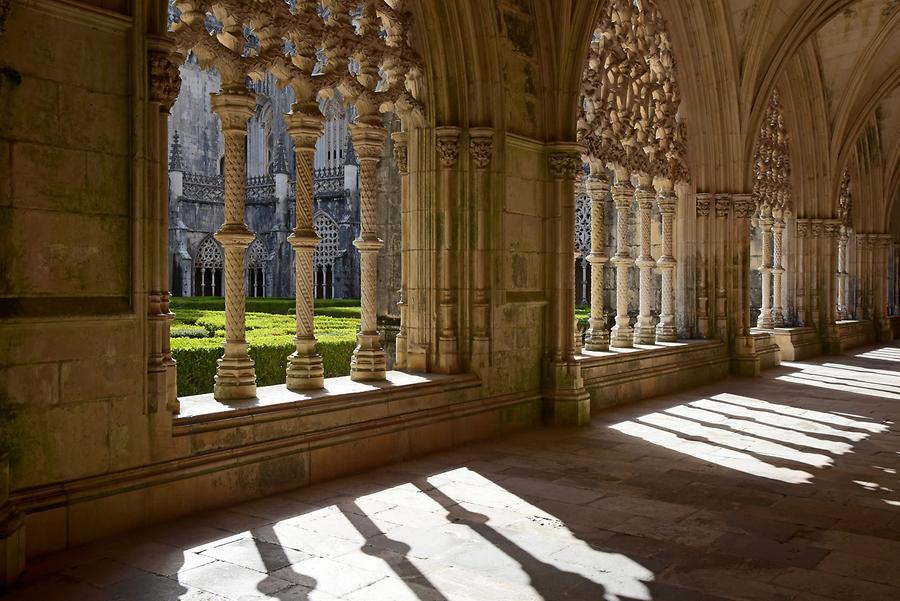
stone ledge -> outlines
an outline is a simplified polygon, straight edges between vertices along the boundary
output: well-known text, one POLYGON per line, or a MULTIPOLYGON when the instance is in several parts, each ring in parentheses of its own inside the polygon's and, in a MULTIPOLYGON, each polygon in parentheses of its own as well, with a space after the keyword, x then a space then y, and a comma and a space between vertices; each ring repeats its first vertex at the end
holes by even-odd
POLYGON ((179 398, 181 411, 173 420, 173 434, 177 436, 224 427, 235 427, 248 423, 256 423, 365 406, 434 393, 480 386, 480 380, 474 374, 451 375, 429 374, 412 374, 391 370, 384 381, 356 382, 347 377, 327 378, 323 389, 306 391, 291 391, 283 384, 257 388, 257 398, 240 401, 221 402, 213 398, 212 393, 183 397, 179 398))
POLYGON ((780 350, 782 361, 793 361, 806 359, 821 354, 822 347, 817 330, 811 327, 785 327, 769 330, 780 350))
POLYGON ((873 322, 869 320, 843 320, 835 322, 836 324, 842 347, 845 350, 875 343, 876 335, 873 322))

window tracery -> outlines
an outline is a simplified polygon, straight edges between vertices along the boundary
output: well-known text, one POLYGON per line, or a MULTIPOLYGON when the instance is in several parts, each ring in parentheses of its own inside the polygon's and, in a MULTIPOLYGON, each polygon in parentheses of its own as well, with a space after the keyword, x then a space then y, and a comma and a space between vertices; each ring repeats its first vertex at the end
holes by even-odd
POLYGON ((315 298, 334 298, 334 264, 340 253, 338 231, 338 227, 335 221, 325 213, 319 211, 314 218, 314 229, 320 240, 315 249, 313 257, 314 280, 315 298))
POLYGON ((678 114, 680 95, 676 80, 676 66, 664 20, 654 2, 647 0, 611 0, 598 20, 582 79, 582 112, 578 127, 579 138, 588 148, 590 156, 625 168, 629 173, 642 173, 675 181, 688 181, 684 125, 678 114))
POLYGON ((221 296, 223 292, 222 279, 224 264, 224 257, 221 246, 212 236, 208 235, 199 243, 194 259, 194 294, 198 296, 221 296))

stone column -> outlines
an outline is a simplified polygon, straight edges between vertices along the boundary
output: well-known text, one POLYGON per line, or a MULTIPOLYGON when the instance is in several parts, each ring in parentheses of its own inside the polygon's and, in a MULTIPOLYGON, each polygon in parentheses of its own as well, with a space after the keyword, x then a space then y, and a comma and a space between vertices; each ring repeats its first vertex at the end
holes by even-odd
POLYGON ((653 289, 653 277, 652 268, 657 264, 652 255, 651 242, 652 210, 655 193, 649 184, 649 178, 642 177, 639 185, 635 190, 635 198, 639 211, 640 253, 635 263, 639 269, 639 313, 634 330, 634 344, 653 344, 655 340, 655 329, 651 312, 651 308, 653 289))
POLYGON ((807 265, 809 269, 809 280, 811 285, 808 291, 808 309, 809 325, 820 330, 821 320, 819 313, 820 281, 820 272, 819 265, 821 257, 821 241, 823 234, 823 225, 821 220, 810 220, 809 225, 810 232, 809 243, 807 250, 808 256, 807 265))
POLYGON ((377 255, 383 243, 376 235, 377 225, 377 166, 381 156, 387 133, 380 115, 363 116, 349 126, 350 134, 360 165, 360 235, 353 243, 360 253, 361 277, 360 281, 361 299, 361 315, 360 328, 357 338, 358 343, 351 358, 351 379, 356 381, 383 380, 386 375, 386 358, 377 329, 377 255))
POLYGON ((660 320, 656 330, 656 342, 673 342, 677 340, 674 311, 675 305, 675 270, 677 262, 674 256, 673 246, 674 220, 677 203, 677 199, 670 180, 657 180, 655 184, 657 192, 657 202, 661 216, 662 242, 662 254, 658 260, 657 265, 661 272, 661 303, 660 320))
POLYGON ((708 193, 696 193, 695 198, 698 238, 697 267, 698 271, 697 284, 697 317, 698 331, 701 338, 709 338, 711 332, 708 281, 709 258, 708 253, 708 226, 712 195, 708 193))
POLYGON ((591 203, 591 252, 587 258, 591 266, 591 306, 588 331, 585 343, 585 348, 590 351, 608 351, 610 342, 604 312, 604 278, 605 264, 609 260, 605 252, 604 211, 604 204, 609 187, 605 168, 592 162, 587 188, 591 203))
POLYGON ((255 237, 245 224, 246 180, 246 151, 247 121, 255 112, 256 100, 241 84, 223 87, 222 92, 211 95, 212 110, 221 118, 224 143, 224 225, 213 236, 224 247, 225 330, 224 355, 218 362, 213 396, 220 401, 254 398, 256 394, 256 378, 254 362, 249 356, 245 333, 245 257, 247 249, 255 237))
POLYGON ((848 319, 848 278, 849 274, 848 267, 848 240, 849 238, 846 226, 841 225, 838 243, 837 276, 837 286, 836 317, 839 321, 848 319))
POLYGON ((313 165, 316 143, 323 130, 324 120, 315 101, 295 108, 294 112, 284 117, 293 142, 296 161, 296 192, 295 196, 296 210, 296 221, 294 231, 286 238, 295 251, 295 264, 296 334, 294 339, 296 350, 288 358, 286 382, 289 390, 317 389, 324 386, 324 373, 321 356, 317 352, 313 326, 314 304, 313 271, 313 254, 319 239, 315 232, 313 222, 313 206, 314 192, 313 165))
POLYGON ((615 324, 611 331, 610 346, 617 348, 631 348, 633 344, 633 331, 628 313, 628 277, 629 269, 634 262, 630 255, 627 242, 628 234, 628 217, 633 195, 631 187, 628 181, 628 174, 618 167, 612 193, 617 213, 616 234, 616 253, 611 261, 615 267, 616 273, 616 311, 615 324))
POLYGON ((772 249, 772 228, 773 222, 769 207, 761 204, 760 211, 759 224, 761 232, 762 249, 759 270, 761 277, 762 300, 760 313, 757 322, 757 327, 770 330, 773 326, 771 301, 772 249))
POLYGON ((473 257, 473 283, 474 287, 472 317, 472 364, 477 367, 487 367, 490 363, 491 339, 491 256, 492 246, 490 232, 491 203, 490 194, 490 169, 493 149, 493 129, 480 127, 469 129, 469 150, 475 170, 474 176, 476 193, 475 206, 475 228, 476 248, 473 257))
MULTIPOLYGON (((401 243, 408 241, 407 228, 407 220, 409 200, 408 138, 408 133, 404 131, 391 133, 393 145, 394 159, 401 177, 400 195, 401 209, 401 243)), ((407 365, 408 337, 408 309, 407 305, 408 261, 401 251, 401 285, 399 293, 398 308, 400 315, 399 331, 395 339, 395 369, 405 369, 407 365)))
POLYGON ((840 223, 836 221, 825 221, 823 225, 821 271, 821 288, 820 299, 821 322, 820 326, 822 339, 823 353, 830 354, 836 354, 842 352, 840 338, 836 326, 835 305, 833 301, 835 294, 836 268, 836 250, 840 233, 840 223))
POLYGON ((799 326, 807 326, 808 319, 807 314, 806 281, 807 283, 807 251, 809 232, 809 222, 804 219, 796 219, 796 235, 798 251, 798 269, 796 277, 796 289, 797 317, 799 326))
POLYGON ((783 216, 779 210, 779 214, 774 217, 772 224, 773 245, 772 268, 772 327, 784 327, 785 323, 783 305, 782 307, 783 295, 783 289, 782 287, 784 270, 783 265, 783 243, 784 221, 783 216))
POLYGON ((881 234, 879 235, 872 235, 875 257, 874 281, 876 282, 874 298, 874 310, 876 325, 876 337, 879 342, 891 341, 893 336, 888 313, 889 298, 888 293, 888 281, 890 276, 888 268, 888 251, 892 238, 890 234, 881 234))
POLYGON ((575 274, 572 257, 575 244, 575 196, 572 189, 576 176, 581 170, 581 149, 573 144, 549 145, 548 168, 550 179, 548 190, 548 202, 551 209, 547 216, 552 250, 547 264, 549 271, 547 281, 551 290, 550 316, 548 334, 549 347, 542 380, 542 391, 545 418, 554 425, 583 425, 590 422, 590 397, 584 386, 580 363, 574 359, 574 302, 575 274))
POLYGON ((733 285, 729 299, 735 319, 734 326, 735 332, 732 343, 733 361, 733 371, 741 375, 759 375, 761 368, 759 354, 756 349, 754 337, 750 333, 750 301, 749 297, 750 285, 750 221, 755 209, 755 203, 750 194, 734 194, 733 241, 732 245, 733 277, 733 285))
POLYGON ((435 371, 442 373, 457 373, 460 367, 458 345, 457 325, 458 307, 456 295, 457 279, 457 263, 460 259, 459 246, 456 242, 456 227, 457 221, 454 214, 460 202, 456 184, 457 178, 456 166, 458 161, 460 128, 453 126, 436 127, 437 143, 437 151, 440 168, 438 175, 440 190, 438 198, 440 203, 438 232, 440 240, 439 253, 439 267, 440 281, 438 322, 439 332, 437 357, 435 363, 435 371))
POLYGON ((727 342, 728 336, 727 305, 727 274, 726 251, 729 244, 728 227, 728 219, 732 203, 732 196, 728 194, 715 194, 716 255, 715 260, 716 287, 715 292, 715 314, 716 332, 719 339, 727 342))

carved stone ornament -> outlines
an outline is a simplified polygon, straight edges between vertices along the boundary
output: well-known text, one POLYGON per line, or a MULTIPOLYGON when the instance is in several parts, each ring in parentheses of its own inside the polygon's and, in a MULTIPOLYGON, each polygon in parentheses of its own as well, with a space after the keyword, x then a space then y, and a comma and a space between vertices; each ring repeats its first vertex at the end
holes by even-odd
POLYGON ((696 204, 696 212, 698 217, 706 217, 710 214, 711 202, 711 195, 707 193, 698 193, 695 198, 696 204))
POLYGON ((828 221, 823 224, 824 235, 830 238, 835 238, 839 237, 840 233, 840 221, 828 221))
POLYGON ((642 172, 654 177, 664 177, 673 181, 688 181, 684 123, 678 115, 680 96, 676 79, 677 71, 664 18, 653 0, 608 0, 596 24, 587 62, 582 77, 582 110, 578 125, 579 140, 587 146, 590 156, 622 167, 631 173, 642 172))
POLYGON ((791 181, 789 138, 781 108, 778 92, 774 90, 766 109, 755 146, 753 162, 753 194, 758 206, 767 206, 773 211, 790 211, 791 206, 790 201, 791 181))
POLYGON ((476 169, 486 169, 491 163, 493 147, 493 141, 491 137, 472 137, 470 140, 469 150, 476 169))
POLYGON ((5 34, 5 25, 11 9, 11 0, 0 0, 0 35, 5 34))
POLYGON ((159 102, 167 111, 174 103, 180 90, 181 82, 178 65, 172 59, 169 53, 158 51, 149 51, 148 56, 149 100, 153 102, 159 102))
POLYGON ((735 195, 734 200, 734 209, 736 218, 741 219, 749 219, 754 213, 756 209, 756 204, 751 195, 735 195))
POLYGON ((582 165, 580 154, 571 152, 554 152, 549 155, 548 160, 548 164, 551 176, 555 179, 565 179, 572 180, 581 175, 582 165))
POLYGON ((399 172, 404 174, 408 172, 408 146, 404 143, 400 143, 395 140, 393 146, 393 156, 399 172))
POLYGON ((717 218, 725 218, 727 217, 732 203, 730 195, 725 195, 717 194, 715 197, 715 210, 717 218))
POLYGON ((852 197, 850 187, 850 176, 846 169, 845 169, 842 175, 840 187, 839 200, 839 215, 840 222, 847 227, 852 227, 852 197))
POLYGON ((446 168, 452 168, 457 162, 459 150, 458 135, 450 135, 446 136, 439 136, 436 144, 436 148, 441 165, 446 168))
MULTIPOLYGON (((245 80, 262 81, 271 72, 282 86, 290 86, 299 102, 314 99, 321 93, 330 99, 339 94, 355 106, 360 117, 386 111, 401 113, 421 109, 417 97, 422 67, 410 41, 411 15, 407 9, 407 0, 374 0, 358 3, 334 0, 285 2, 281 1, 231 0, 212 3, 206 0, 179 0, 169 25, 177 48, 182 55, 192 50, 202 67, 216 68, 225 83, 244 85, 245 80)), ((328 109, 336 111, 340 108, 332 104, 328 109)))
POLYGON ((796 225, 797 238, 808 238, 810 230, 810 225, 808 221, 804 220, 797 220, 796 225))

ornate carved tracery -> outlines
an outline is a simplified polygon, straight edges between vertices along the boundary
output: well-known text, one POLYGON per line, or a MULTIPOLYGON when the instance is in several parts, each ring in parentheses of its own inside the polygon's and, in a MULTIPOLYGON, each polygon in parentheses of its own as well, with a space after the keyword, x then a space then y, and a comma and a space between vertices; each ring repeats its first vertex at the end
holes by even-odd
POLYGON ((628 172, 638 172, 675 181, 688 181, 688 173, 686 161, 684 125, 678 115, 680 96, 676 80, 676 68, 663 16, 651 0, 609 0, 596 26, 582 80, 582 113, 578 126, 580 140, 588 146, 590 156, 624 167, 628 172))
POLYGON ((845 170, 842 175, 840 187, 839 200, 839 209, 838 214, 842 225, 846 228, 852 227, 852 197, 850 187, 850 178, 849 173, 845 170))
POLYGON ((758 135, 754 156, 753 169, 753 189, 754 199, 759 207, 773 211, 788 211, 791 207, 791 196, 789 138, 781 108, 779 96, 776 89, 772 95, 764 115, 763 122, 758 135))
POLYGON ((365 105, 365 113, 415 107, 415 81, 419 71, 419 62, 409 43, 410 14, 404 9, 404 0, 293 0, 289 2, 260 2, 252 0, 174 0, 170 27, 180 52, 193 51, 202 66, 213 66, 220 72, 225 86, 242 84, 246 76, 259 83, 270 71, 284 85, 291 85, 299 101, 309 101, 321 93, 327 97, 335 97, 336 92, 358 105, 365 105))
POLYGON ((313 261, 316 267, 324 267, 333 265, 339 253, 339 247, 338 228, 336 222, 325 213, 319 212, 314 216, 314 229, 316 234, 320 239, 315 249, 313 261))

